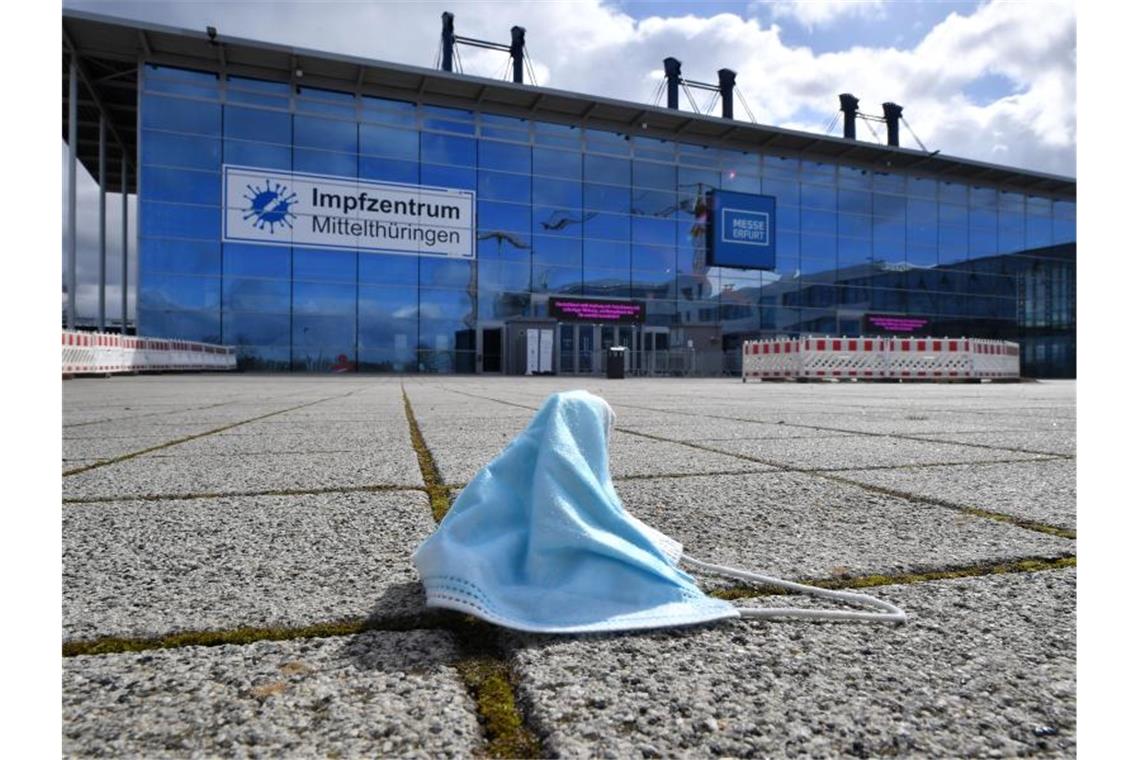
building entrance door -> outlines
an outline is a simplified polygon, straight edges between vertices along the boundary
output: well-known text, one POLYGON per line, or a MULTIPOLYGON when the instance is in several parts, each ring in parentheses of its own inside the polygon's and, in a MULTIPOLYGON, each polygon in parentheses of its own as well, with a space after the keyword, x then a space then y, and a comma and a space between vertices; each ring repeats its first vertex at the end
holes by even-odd
POLYGON ((482 373, 502 374, 503 370, 503 328, 498 326, 493 328, 484 328, 481 335, 482 343, 481 349, 482 363, 482 373))

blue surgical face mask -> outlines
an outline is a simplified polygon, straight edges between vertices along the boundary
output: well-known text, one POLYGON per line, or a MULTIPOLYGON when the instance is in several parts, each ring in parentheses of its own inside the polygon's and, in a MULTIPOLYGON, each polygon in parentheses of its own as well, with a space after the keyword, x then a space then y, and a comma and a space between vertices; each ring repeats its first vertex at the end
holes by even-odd
POLYGON ((737 617, 786 617, 904 622, 906 615, 893 605, 859 594, 824 590, 695 560, 683 554, 681 544, 639 521, 624 509, 611 481, 608 464, 608 443, 616 415, 605 401, 582 390, 551 395, 525 429, 467 485, 436 530, 412 555, 424 585, 428 606, 456 609, 493 623, 523 631, 561 633, 609 631, 679 626, 737 617), (728 602, 706 596, 679 564, 683 561, 701 570, 881 609, 881 614, 840 610, 758 609, 738 608, 728 602))

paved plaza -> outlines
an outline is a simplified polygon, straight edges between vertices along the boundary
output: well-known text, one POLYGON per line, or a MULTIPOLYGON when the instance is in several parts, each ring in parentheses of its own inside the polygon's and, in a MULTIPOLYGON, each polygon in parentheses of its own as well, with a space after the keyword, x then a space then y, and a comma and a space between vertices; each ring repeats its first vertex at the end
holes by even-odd
MULTIPOLYGON (((744 383, 731 379, 496 378, 440 376, 171 375, 69 380, 63 385, 63 750, 73 757, 469 757, 473 756, 744 757, 1074 757, 1076 627, 1075 382, 965 385, 744 383), (693 557, 833 588, 859 588, 901 606, 911 618, 906 625, 742 621, 618 635, 536 636, 496 628, 454 613, 427 609, 410 556, 467 482, 523 428, 547 394, 580 387, 606 398, 618 415, 610 457, 616 488, 629 512, 677 539, 693 557)), ((694 573, 704 590, 743 605, 788 606, 787 596, 694 573)))

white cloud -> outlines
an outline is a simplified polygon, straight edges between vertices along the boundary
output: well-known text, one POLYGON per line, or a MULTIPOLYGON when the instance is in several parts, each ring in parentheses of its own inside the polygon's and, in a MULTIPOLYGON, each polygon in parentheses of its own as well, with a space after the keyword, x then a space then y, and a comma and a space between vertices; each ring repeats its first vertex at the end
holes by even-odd
POLYGON ((777 17, 791 17, 809 29, 819 26, 825 26, 842 17, 849 16, 861 16, 882 17, 885 12, 883 0, 777 0, 772 5, 772 14, 777 17))

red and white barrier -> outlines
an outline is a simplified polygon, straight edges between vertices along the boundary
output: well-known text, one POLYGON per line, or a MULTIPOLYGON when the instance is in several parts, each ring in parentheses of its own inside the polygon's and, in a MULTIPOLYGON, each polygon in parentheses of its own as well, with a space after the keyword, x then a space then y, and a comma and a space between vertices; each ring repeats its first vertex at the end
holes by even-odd
POLYGON ((984 339, 958 338, 805 337, 747 341, 743 346, 742 379, 888 379, 911 380, 1012 379, 1020 378, 1019 345, 1014 342, 984 339))
POLYGON ((102 333, 62 331, 62 374, 103 374, 152 371, 185 371, 196 370, 223 371, 236 369, 236 354, 233 347, 189 341, 141 337, 102 333))

